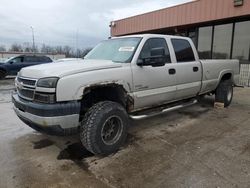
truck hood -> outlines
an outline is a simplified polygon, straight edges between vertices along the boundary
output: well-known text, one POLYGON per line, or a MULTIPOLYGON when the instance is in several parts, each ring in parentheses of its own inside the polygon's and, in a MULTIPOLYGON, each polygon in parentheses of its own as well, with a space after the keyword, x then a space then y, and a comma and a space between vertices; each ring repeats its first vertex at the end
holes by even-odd
POLYGON ((69 75, 85 72, 90 71, 100 70, 104 69, 117 68, 122 66, 122 63, 117 63, 107 60, 79 60, 81 61, 69 62, 62 62, 45 64, 27 67, 28 68, 24 68, 19 72, 19 76, 33 78, 38 78, 36 79, 47 77, 63 77, 69 75))

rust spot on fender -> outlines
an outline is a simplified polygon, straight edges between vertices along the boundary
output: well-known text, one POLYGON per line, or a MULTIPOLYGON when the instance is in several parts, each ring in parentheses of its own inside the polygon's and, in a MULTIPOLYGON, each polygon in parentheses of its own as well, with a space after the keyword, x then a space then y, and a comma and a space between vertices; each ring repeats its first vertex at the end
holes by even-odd
MULTIPOLYGON (((133 111, 134 107, 134 100, 133 95, 132 97, 124 87, 124 84, 120 83, 120 81, 118 80, 113 80, 111 81, 106 81, 98 83, 87 85, 84 90, 83 95, 83 96, 89 93, 93 89, 100 87, 107 87, 105 86, 114 87, 118 87, 122 88, 124 95, 125 96, 123 96, 125 100, 124 101, 126 106, 126 110, 129 112, 133 111)), ((128 87, 129 90, 131 90, 131 87, 129 83, 126 83, 128 87)))
POLYGON ((134 107, 134 98, 127 93, 127 111, 129 112, 133 111, 134 107))

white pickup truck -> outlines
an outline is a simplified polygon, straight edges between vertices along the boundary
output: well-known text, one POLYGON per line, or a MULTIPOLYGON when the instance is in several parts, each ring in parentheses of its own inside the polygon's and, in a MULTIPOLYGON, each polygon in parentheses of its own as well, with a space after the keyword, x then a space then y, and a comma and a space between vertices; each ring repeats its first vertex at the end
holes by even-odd
POLYGON ((126 139, 129 118, 138 119, 179 108, 196 102, 197 97, 207 94, 215 94, 215 100, 224 103, 225 108, 230 105, 233 95, 233 86, 239 81, 239 60, 200 60, 191 39, 183 37, 162 35, 146 34, 119 37, 106 40, 97 45, 82 61, 59 63, 54 63, 23 68, 19 73, 15 81, 16 91, 12 96, 15 112, 21 120, 34 129, 48 134, 59 135, 79 134, 82 144, 91 152, 95 154, 107 154, 117 151, 126 139))

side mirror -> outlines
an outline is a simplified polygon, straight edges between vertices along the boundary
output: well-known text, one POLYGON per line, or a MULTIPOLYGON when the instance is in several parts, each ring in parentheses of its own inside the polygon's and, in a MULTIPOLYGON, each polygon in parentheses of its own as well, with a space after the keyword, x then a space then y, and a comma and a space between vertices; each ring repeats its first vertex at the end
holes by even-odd
POLYGON ((140 66, 154 66, 152 67, 160 66, 164 66, 166 62, 166 60, 165 49, 163 48, 152 48, 150 51, 150 57, 139 59, 138 58, 137 65, 140 66))
POLYGON ((13 64, 14 62, 13 61, 9 61, 9 64, 13 64))

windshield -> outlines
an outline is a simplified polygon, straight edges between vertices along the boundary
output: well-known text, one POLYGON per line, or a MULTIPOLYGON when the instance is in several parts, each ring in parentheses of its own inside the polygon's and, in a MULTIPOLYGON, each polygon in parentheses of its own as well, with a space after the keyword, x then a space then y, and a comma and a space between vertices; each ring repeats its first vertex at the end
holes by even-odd
POLYGON ((15 58, 16 57, 10 57, 12 58, 4 59, 3 63, 6 63, 15 58))
POLYGON ((114 62, 123 62, 121 63, 129 62, 131 61, 135 51, 141 39, 142 38, 136 37, 129 37, 127 38, 122 38, 112 39, 104 41, 99 44, 85 56, 85 59, 96 59, 107 60, 111 60, 114 62))

